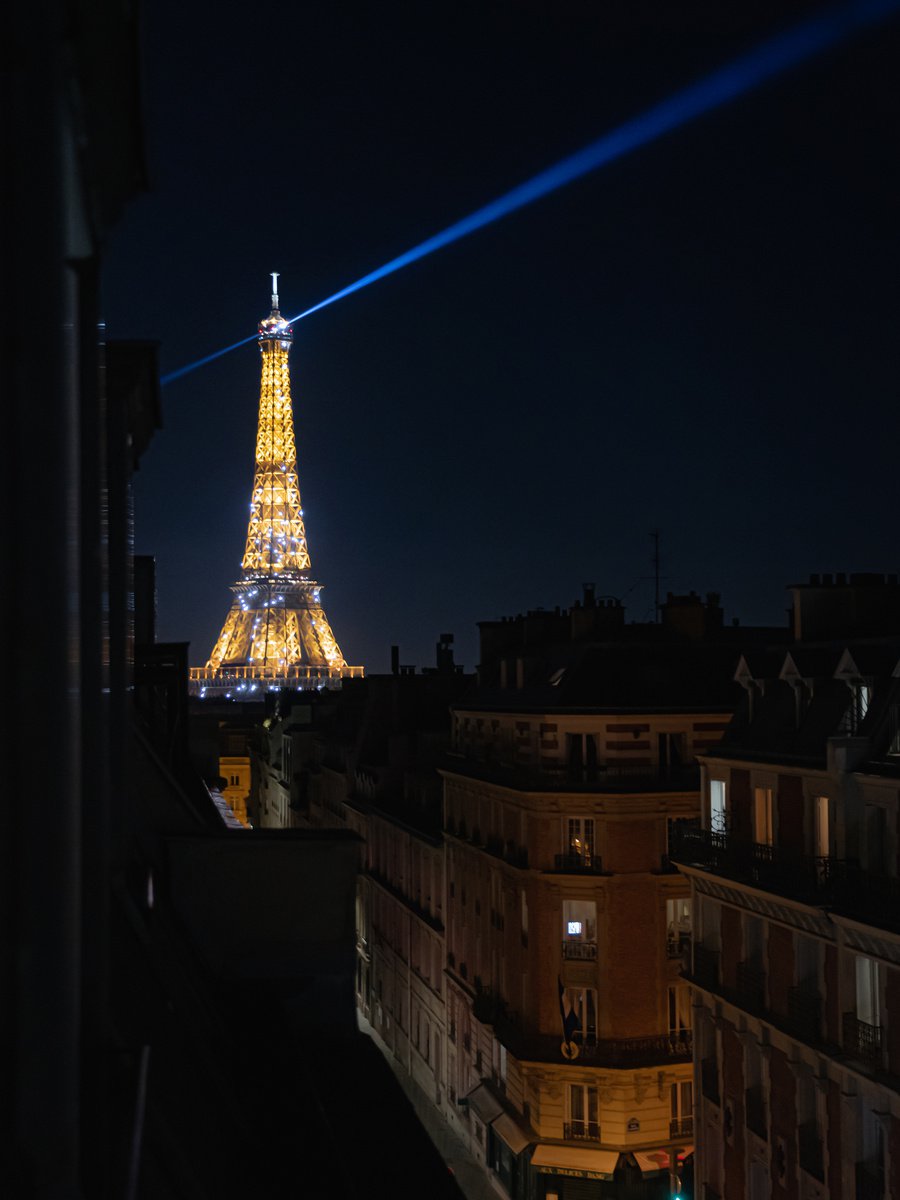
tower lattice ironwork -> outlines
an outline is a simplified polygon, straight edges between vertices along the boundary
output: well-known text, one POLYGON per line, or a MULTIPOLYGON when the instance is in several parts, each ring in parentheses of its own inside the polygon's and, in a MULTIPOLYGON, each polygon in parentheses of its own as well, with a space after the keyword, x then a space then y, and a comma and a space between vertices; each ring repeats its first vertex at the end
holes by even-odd
POLYGON ((241 578, 232 586, 234 601, 205 668, 191 668, 191 689, 201 694, 256 691, 261 687, 282 686, 307 687, 341 677, 363 675, 363 668, 347 666, 321 603, 321 585, 309 577, 310 559, 300 495, 288 359, 292 341, 291 325, 280 315, 276 273, 272 274, 272 311, 260 324, 258 341, 262 360, 255 470, 241 578))

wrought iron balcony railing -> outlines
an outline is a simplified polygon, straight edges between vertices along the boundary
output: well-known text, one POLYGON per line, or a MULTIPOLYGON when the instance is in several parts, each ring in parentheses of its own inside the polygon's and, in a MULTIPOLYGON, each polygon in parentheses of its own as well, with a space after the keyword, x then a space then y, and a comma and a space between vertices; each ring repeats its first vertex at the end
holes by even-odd
POLYGON ((495 1034, 499 1041, 520 1060, 558 1064, 570 1063, 577 1067, 584 1066, 617 1068, 658 1067, 671 1063, 689 1063, 692 1057, 692 1038, 690 1029, 674 1034, 660 1034, 634 1038, 599 1038, 589 1035, 575 1034, 571 1042, 577 1049, 575 1056, 563 1055, 561 1051, 562 1032, 547 1034, 526 1031, 518 1020, 496 1018, 493 1023, 495 1034))
POLYGON ((670 1138, 689 1137, 693 1136, 694 1123, 693 1116, 684 1116, 670 1119, 670 1138))
POLYGON ((682 930, 674 934, 667 935, 666 951, 668 959, 685 959, 688 963, 690 960, 690 955, 692 936, 690 932, 682 930))
POLYGON ((554 856, 554 871, 576 874, 603 874, 602 858, 598 855, 570 852, 571 853, 558 854, 554 856))
POLYGON ((569 1140, 580 1140, 601 1141, 599 1122, 579 1120, 564 1122, 564 1139, 569 1140))
POLYGON ((773 845, 757 843, 729 834, 700 829, 673 829, 670 836, 669 855, 677 863, 690 865, 791 898, 830 907, 879 928, 900 929, 900 878, 863 870, 857 860, 798 854, 773 845))
POLYGON ((584 941, 572 939, 562 941, 562 954, 564 959, 595 961, 597 957, 597 943, 593 941, 584 941))
POLYGON ((629 792, 652 788, 660 790, 697 791, 699 784, 699 769, 696 763, 661 769, 651 762, 636 764, 603 763, 591 766, 563 763, 552 765, 528 761, 521 747, 486 739, 461 743, 446 756, 446 769, 458 773, 497 780, 522 790, 548 790, 576 792, 629 792))
POLYGON ((847 1054, 873 1069, 880 1067, 882 1062, 882 1026, 868 1024, 858 1019, 854 1012, 843 1013, 842 1029, 843 1033, 843 1048, 847 1054))

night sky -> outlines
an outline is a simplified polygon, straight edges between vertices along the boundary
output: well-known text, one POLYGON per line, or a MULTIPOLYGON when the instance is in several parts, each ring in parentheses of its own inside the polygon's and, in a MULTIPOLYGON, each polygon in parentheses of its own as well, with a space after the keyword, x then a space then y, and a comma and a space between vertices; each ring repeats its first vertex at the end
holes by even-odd
MULTIPOLYGON (((662 591, 720 591, 728 620, 783 622, 787 585, 815 571, 898 570, 898 364, 900 23, 895 19, 769 85, 297 324, 291 361, 300 479, 314 574, 346 661, 386 671, 393 642, 405 663, 431 664, 438 633, 454 632, 460 661, 475 666, 477 621, 574 601, 584 580, 625 601, 630 619, 653 617, 652 529, 660 529, 662 591)), ((151 189, 131 207, 106 249, 104 307, 110 337, 159 338, 163 374, 252 333, 269 308, 269 271, 278 270, 284 315, 303 310, 820 5, 580 3, 228 6, 160 0, 144 6, 144 110, 151 189)), ((191 642, 191 663, 204 664, 227 613, 245 541, 257 415, 259 352, 253 343, 163 389, 163 424, 136 477, 136 550, 157 557, 160 639, 191 642)))

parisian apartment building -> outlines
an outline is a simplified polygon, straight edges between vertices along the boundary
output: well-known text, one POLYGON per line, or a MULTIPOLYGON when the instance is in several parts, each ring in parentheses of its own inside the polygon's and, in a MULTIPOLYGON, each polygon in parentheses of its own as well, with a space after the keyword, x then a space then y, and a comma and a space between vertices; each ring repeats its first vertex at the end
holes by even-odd
POLYGON ((900 879, 898 808, 900 789, 900 589, 895 576, 815 576, 793 589, 791 645, 746 650, 734 665, 743 698, 720 743, 702 753, 702 829, 684 831, 671 853, 689 887, 695 937, 689 979, 694 1005, 696 1179, 701 1197, 872 1199, 900 1195, 900 879))
POLYGON ((587 588, 575 606, 482 623, 479 677, 464 676, 454 665, 448 638, 439 643, 436 667, 419 673, 394 661, 392 675, 347 682, 339 696, 279 698, 251 755, 254 779, 249 812, 262 824, 352 828, 364 847, 357 902, 357 995, 360 1014, 383 1047, 509 1197, 667 1196, 674 1187, 690 1195, 694 1155, 693 993, 683 974, 690 967, 693 924, 689 882, 675 867, 669 851, 678 832, 700 825, 699 756, 718 746, 742 692, 733 671, 741 646, 787 643, 790 630, 726 627, 717 595, 669 597, 654 623, 628 623, 622 605, 587 588))

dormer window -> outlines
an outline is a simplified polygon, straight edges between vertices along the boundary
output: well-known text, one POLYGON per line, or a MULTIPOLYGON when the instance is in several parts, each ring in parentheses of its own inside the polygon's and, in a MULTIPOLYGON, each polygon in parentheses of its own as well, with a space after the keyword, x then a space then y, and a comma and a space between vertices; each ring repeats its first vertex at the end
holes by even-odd
POLYGON ((849 734, 857 734, 869 710, 872 695, 870 687, 861 681, 849 683, 851 694, 851 700, 846 719, 849 734))

